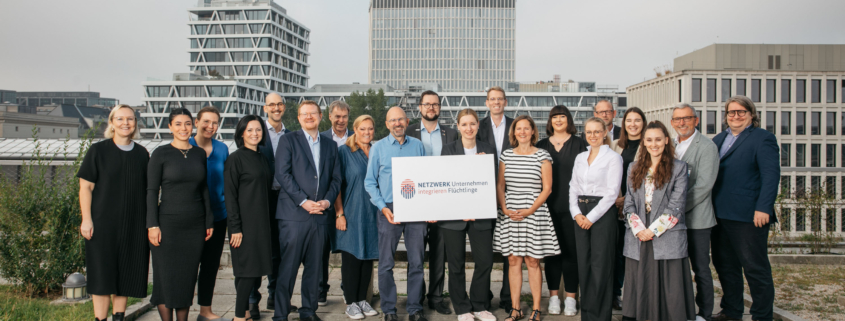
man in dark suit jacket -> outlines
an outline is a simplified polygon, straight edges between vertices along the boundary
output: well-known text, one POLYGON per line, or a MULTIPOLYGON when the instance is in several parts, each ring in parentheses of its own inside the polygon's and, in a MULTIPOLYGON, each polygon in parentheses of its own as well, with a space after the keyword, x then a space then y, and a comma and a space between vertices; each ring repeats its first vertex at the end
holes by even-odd
POLYGON ((722 311, 712 317, 713 320, 741 320, 743 311, 743 287, 742 272, 746 277, 753 302, 749 310, 753 320, 773 320, 774 289, 771 268, 767 253, 767 238, 771 223, 775 222, 774 203, 778 193, 780 174, 778 143, 774 134, 760 128, 759 120, 753 102, 745 96, 734 96, 729 99, 725 106, 727 130, 714 137, 713 141, 719 149, 720 160, 719 171, 712 192, 712 196, 717 222, 712 232, 712 250, 713 264, 718 274, 724 293, 720 304, 722 311))
POLYGON ((314 101, 303 101, 300 105, 298 119, 303 129, 286 135, 280 138, 277 150, 277 157, 275 177, 281 184, 283 192, 279 194, 276 217, 280 234, 279 240, 282 260, 279 269, 279 279, 277 283, 274 321, 286 320, 290 311, 290 301, 300 264, 304 265, 301 286, 302 305, 299 309, 300 319, 304 321, 320 321, 316 314, 320 290, 319 285, 322 277, 319 269, 322 264, 322 252, 325 243, 328 219, 324 212, 331 207, 339 192, 342 178, 337 160, 337 145, 333 141, 322 139, 317 127, 322 116, 320 109, 314 101))
MULTIPOLYGON (((607 124, 612 125, 607 135, 611 137, 611 141, 619 139, 621 128, 613 123, 613 119, 615 119, 617 112, 614 108, 611 102, 607 100, 600 100, 593 106, 593 110, 594 116, 600 118, 607 124)), ((586 134, 582 132, 582 139, 586 140, 586 134)))
MULTIPOLYGON (((263 133, 264 139, 264 144, 258 147, 260 152, 268 162, 272 176, 275 172, 275 161, 277 145, 280 137, 291 131, 287 130, 282 122, 282 117, 285 111, 284 99, 278 94, 272 93, 265 98, 265 105, 263 109, 267 116, 265 123, 267 130, 263 133)), ((278 244, 278 237, 279 233, 277 224, 271 224, 271 237, 272 241, 271 245, 272 253, 273 273, 267 276, 268 280, 268 291, 267 310, 274 310, 275 306, 275 292, 276 282, 278 275, 278 267, 281 259, 278 244)), ((270 191, 268 200, 271 200, 269 207, 269 214, 271 222, 275 222, 277 200, 282 186, 275 180, 270 191)), ((258 304, 262 297, 259 291, 260 284, 254 288, 250 296, 250 314, 253 318, 260 319, 258 304)))
MULTIPOLYGON (((422 141, 427 156, 441 156, 442 147, 458 140, 459 136, 456 130, 446 127, 441 127, 438 122, 440 114, 440 96, 433 91, 426 91, 421 94, 419 108, 422 122, 410 126, 408 135, 422 141)), ((428 291, 429 307, 441 314, 451 314, 451 310, 443 300, 442 293, 444 288, 445 274, 445 262, 444 243, 437 223, 430 223, 425 241, 429 250, 429 287, 428 291)), ((425 283, 423 283, 423 291, 425 291, 425 283)), ((426 297, 423 292, 422 301, 426 297)))

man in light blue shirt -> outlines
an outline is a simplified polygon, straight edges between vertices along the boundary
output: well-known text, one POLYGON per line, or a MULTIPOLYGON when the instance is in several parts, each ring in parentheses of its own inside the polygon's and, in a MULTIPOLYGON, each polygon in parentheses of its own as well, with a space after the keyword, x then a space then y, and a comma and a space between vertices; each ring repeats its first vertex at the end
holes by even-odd
POLYGON ((374 144, 370 151, 365 187, 371 198, 371 202, 380 209, 383 215, 378 215, 379 247, 378 280, 381 304, 385 321, 398 321, 396 305, 397 297, 396 285, 393 277, 394 257, 399 240, 403 234, 408 260, 408 270, 407 287, 408 299, 406 308, 409 314, 409 321, 427 321, 423 314, 421 302, 424 278, 423 261, 425 246, 424 241, 427 231, 427 222, 414 222, 402 223, 394 221, 392 183, 392 157, 404 157, 425 156, 425 150, 420 140, 404 135, 409 123, 405 113, 400 107, 393 107, 388 111, 386 125, 392 131, 390 135, 374 144))

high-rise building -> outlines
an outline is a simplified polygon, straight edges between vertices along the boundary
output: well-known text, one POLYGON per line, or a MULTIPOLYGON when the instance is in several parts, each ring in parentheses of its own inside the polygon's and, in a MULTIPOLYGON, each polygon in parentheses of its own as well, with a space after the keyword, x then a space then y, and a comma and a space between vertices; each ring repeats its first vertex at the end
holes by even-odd
POLYGON ((218 133, 220 138, 231 138, 238 120, 246 114, 261 114, 265 96, 272 92, 286 93, 304 91, 308 86, 309 29, 290 17, 285 9, 271 0, 199 0, 197 7, 189 9, 190 17, 188 24, 190 31, 189 41, 190 73, 176 73, 170 81, 155 80, 143 82, 147 111, 141 114, 146 126, 141 132, 151 138, 169 137, 166 118, 172 108, 186 108, 195 113, 204 106, 213 105, 221 111, 221 124, 218 133))
MULTIPOLYGON (((674 72, 627 87, 628 105, 642 108, 649 121, 658 120, 669 126, 673 105, 686 102, 695 108, 700 119, 698 131, 711 138, 726 129, 724 104, 732 95, 748 96, 756 106, 761 127, 776 135, 780 148, 782 199, 789 199, 806 191, 823 189, 840 203, 845 195, 845 176, 842 171, 845 166, 845 107, 845 45, 774 45, 752 44, 714 44, 674 59, 674 72)), ((820 230, 842 234, 845 230, 845 209, 828 207, 824 212, 812 213, 797 202, 788 201, 778 208, 782 214, 781 223, 789 233, 802 233, 820 230)))
POLYGON ((507 82, 514 82, 515 56, 515 0, 370 0, 369 80, 370 84, 385 84, 398 89, 407 89, 414 83, 438 83, 443 91, 458 92, 477 92, 493 86, 507 87, 507 82))

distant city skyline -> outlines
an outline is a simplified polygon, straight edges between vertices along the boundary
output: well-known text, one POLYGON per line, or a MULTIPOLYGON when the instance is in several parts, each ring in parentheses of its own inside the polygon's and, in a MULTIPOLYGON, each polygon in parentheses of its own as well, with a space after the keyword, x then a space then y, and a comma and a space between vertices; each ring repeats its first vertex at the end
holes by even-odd
MULTIPOLYGON (((671 67, 673 58, 716 43, 843 44, 841 12, 845 12, 845 3, 819 0, 803 2, 754 0, 741 2, 725 0, 701 2, 641 1, 564 2, 548 0, 516 0, 516 39, 515 80, 520 82, 551 80, 554 74, 560 74, 564 82, 568 79, 618 85, 619 89, 654 77, 654 68, 671 67)), ((105 0, 71 1, 45 0, 6 2, 0 12, 0 42, 6 45, 0 56, 3 65, 0 89, 23 91, 84 91, 91 90, 133 105, 141 104, 143 96, 139 83, 148 79, 171 79, 173 72, 189 72, 184 45, 191 32, 185 24, 189 8, 196 5, 196 0, 109 1, 105 0)), ((289 13, 311 28, 310 86, 317 84, 367 82, 369 0, 318 0, 306 1, 278 0, 289 13)))

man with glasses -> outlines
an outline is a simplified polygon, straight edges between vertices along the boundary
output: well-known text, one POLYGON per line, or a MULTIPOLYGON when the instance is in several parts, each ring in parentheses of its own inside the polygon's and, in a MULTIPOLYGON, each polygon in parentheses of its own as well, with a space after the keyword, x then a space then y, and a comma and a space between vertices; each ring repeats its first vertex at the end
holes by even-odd
POLYGON ((279 241, 281 260, 276 290, 274 321, 286 320, 291 311, 290 302, 300 265, 304 266, 301 284, 301 299, 302 305, 298 310, 301 321, 321 321, 316 314, 320 290, 319 285, 322 277, 319 270, 322 264, 322 254, 325 244, 329 218, 325 214, 339 194, 342 178, 337 158, 338 151, 337 146, 333 141, 321 138, 318 128, 322 115, 320 108, 314 101, 306 100, 301 103, 298 112, 298 120, 302 129, 281 137, 278 144, 275 177, 283 187, 278 200, 276 217, 280 234, 279 241))
MULTIPOLYGON (((597 117, 603 120, 608 126, 609 130, 607 134, 611 139, 611 141, 619 139, 619 136, 621 132, 621 128, 613 123, 613 119, 616 117, 617 113, 613 106, 611 102, 607 100, 599 100, 593 108, 594 117, 597 117)), ((586 141, 586 134, 582 134, 582 138, 586 141)))
POLYGON ((673 108, 671 123, 678 136, 674 140, 676 158, 688 164, 689 177, 686 194, 685 217, 687 229, 688 253, 691 267, 695 275, 696 293, 695 301, 699 311, 696 320, 711 320, 714 303, 713 281, 710 266, 710 252, 711 230, 716 224, 716 220, 711 197, 711 192, 719 170, 719 156, 717 147, 711 140, 698 132, 696 128, 699 122, 695 109, 687 104, 679 104, 673 108))
POLYGON ((377 220, 379 236, 378 243, 379 254, 378 265, 378 284, 382 309, 385 321, 397 321, 397 290, 393 275, 394 257, 400 239, 403 235, 408 260, 407 279, 407 304, 406 309, 409 314, 409 321, 427 321, 423 314, 422 299, 424 291, 424 274, 423 263, 425 247, 424 241, 427 231, 427 222, 410 222, 404 223, 394 221, 393 208, 392 171, 392 159, 396 157, 412 157, 425 155, 423 144, 417 139, 406 135, 408 119, 404 111, 399 107, 391 107, 386 116, 386 125, 391 134, 372 145, 370 150, 365 183, 365 189, 371 197, 371 201, 381 212, 377 220))
MULTIPOLYGON (((440 96, 433 91, 428 90, 421 94, 419 108, 422 123, 412 125, 408 135, 420 140, 423 144, 426 156, 440 156, 442 147, 459 139, 457 131, 448 127, 441 127, 438 121, 440 114, 440 96)), ((441 314, 451 314, 451 310, 443 300, 442 294, 444 286, 445 274, 445 246, 437 223, 428 224, 428 231, 426 239, 429 252, 429 285, 428 292, 429 308, 441 314)), ((423 294, 420 303, 425 299, 425 281, 423 287, 423 294)))
POLYGON ((719 170, 712 192, 713 202, 717 223, 712 232, 712 259, 724 291, 720 306, 722 310, 711 318, 715 321, 741 320, 743 311, 743 272, 749 287, 753 303, 749 309, 753 320, 773 320, 774 289, 771 268, 767 253, 767 241, 770 224, 776 222, 774 203, 778 193, 780 175, 779 152, 777 140, 773 134, 761 128, 755 105, 747 96, 733 96, 726 102, 725 107, 727 129, 714 137, 713 141, 719 150, 720 160, 719 170))
MULTIPOLYGON (((259 147, 259 151, 265 158, 269 165, 271 175, 274 175, 275 169, 275 157, 279 139, 290 131, 286 129, 282 121, 285 110, 285 104, 283 99, 278 93, 271 93, 265 97, 265 105, 263 109, 267 116, 265 123, 267 130, 263 135, 265 144, 259 147)), ((272 273, 267 276, 268 282, 268 299, 266 305, 267 310, 275 310, 275 291, 279 264, 281 259, 278 241, 277 242, 279 233, 277 224, 270 224, 271 233, 272 265, 272 273)), ((274 178, 268 200, 271 200, 269 204, 269 210, 270 222, 275 222, 277 203, 276 201, 279 197, 281 186, 278 181, 274 178)), ((260 319, 259 308, 259 303, 262 297, 259 291, 260 284, 253 289, 253 291, 250 296, 250 315, 256 319, 260 319)))

